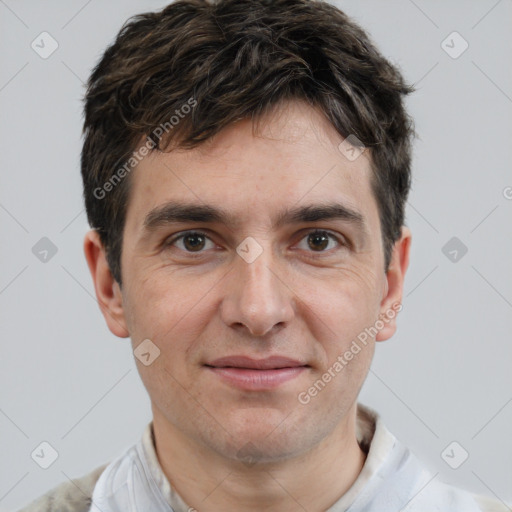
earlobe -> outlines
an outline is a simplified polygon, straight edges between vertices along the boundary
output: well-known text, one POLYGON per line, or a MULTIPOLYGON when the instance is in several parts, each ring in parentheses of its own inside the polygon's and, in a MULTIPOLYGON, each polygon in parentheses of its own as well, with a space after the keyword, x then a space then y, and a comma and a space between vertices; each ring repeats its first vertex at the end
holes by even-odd
POLYGON ((412 237, 410 229, 406 226, 402 226, 402 231, 401 238, 395 243, 390 264, 386 276, 383 297, 381 302, 380 315, 379 317, 384 324, 382 329, 376 334, 376 341, 384 341, 390 338, 396 331, 397 326, 396 319, 398 313, 402 308, 401 304, 402 300, 405 275, 409 264, 410 248, 412 237))
POLYGON ((97 231, 91 230, 85 234, 84 243, 84 252, 92 278, 94 283, 96 295, 100 308, 109 329, 113 334, 124 339, 129 336, 125 318, 121 292, 118 284, 114 279, 109 268, 104 248, 97 231))

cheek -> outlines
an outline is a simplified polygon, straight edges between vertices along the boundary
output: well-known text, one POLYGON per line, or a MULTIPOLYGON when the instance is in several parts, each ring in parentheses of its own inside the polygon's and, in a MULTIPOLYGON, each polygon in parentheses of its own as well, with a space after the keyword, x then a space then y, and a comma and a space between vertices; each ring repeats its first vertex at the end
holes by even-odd
MULTIPOLYGON (((323 279, 312 280, 313 284, 299 288, 298 295, 305 305, 304 312, 311 311, 308 315, 311 321, 324 326, 335 339, 341 340, 353 337, 358 334, 360 330, 374 322, 379 313, 380 297, 377 291, 379 287, 375 275, 367 270, 361 271, 347 268, 339 270, 323 279)), ((307 283, 306 279, 294 281, 307 283)))
POLYGON ((137 286, 133 286, 130 291, 126 309, 130 319, 132 341, 135 346, 143 340, 149 337, 158 347, 167 360, 166 365, 178 366, 178 359, 183 360, 209 321, 212 309, 211 298, 215 291, 215 287, 220 285, 218 276, 204 276, 196 278, 174 272, 167 273, 160 270, 145 278, 139 278, 137 286))
POLYGON ((136 359, 136 363, 140 377, 151 398, 161 410, 175 410, 173 418, 176 422, 187 409, 188 393, 183 389, 192 390, 188 383, 193 382, 195 376, 194 371, 193 349, 208 321, 207 302, 205 294, 212 286, 205 287, 199 282, 196 287, 188 280, 184 280, 176 276, 165 278, 160 271, 149 278, 139 280, 137 287, 132 287, 126 310, 131 317, 131 337, 134 351, 145 338, 151 340, 158 348, 159 354, 149 366, 136 359))

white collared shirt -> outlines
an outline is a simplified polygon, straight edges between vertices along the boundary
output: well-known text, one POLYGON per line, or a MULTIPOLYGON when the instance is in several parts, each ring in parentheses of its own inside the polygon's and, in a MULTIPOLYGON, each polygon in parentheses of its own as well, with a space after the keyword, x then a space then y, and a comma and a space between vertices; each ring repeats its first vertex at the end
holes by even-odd
MULTIPOLYGON (((356 430, 358 442, 367 455, 363 468, 353 485, 327 512, 479 512, 504 512, 510 510, 505 505, 487 498, 475 496, 465 491, 440 482, 434 474, 421 464, 413 454, 389 432, 376 412, 362 404, 358 404, 356 430)), ((172 487, 163 472, 156 455, 152 421, 146 427, 140 440, 108 465, 96 483, 89 512, 190 512, 196 509, 188 506, 172 487)))

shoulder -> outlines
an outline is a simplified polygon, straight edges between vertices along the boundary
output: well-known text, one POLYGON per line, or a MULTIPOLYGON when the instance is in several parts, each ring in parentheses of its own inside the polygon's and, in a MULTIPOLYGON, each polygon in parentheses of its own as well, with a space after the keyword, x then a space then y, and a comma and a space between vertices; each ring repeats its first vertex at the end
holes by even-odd
POLYGON ((108 465, 108 463, 98 467, 86 475, 61 484, 52 489, 25 507, 17 512, 51 512, 55 511, 64 512, 88 512, 91 504, 91 497, 93 493, 95 485, 101 474, 108 465))
POLYGON ((466 489, 436 479, 437 473, 424 485, 422 484, 419 489, 414 489, 414 496, 410 501, 409 512, 422 512, 426 510, 445 510, 446 508, 452 512, 512 512, 512 507, 501 501, 490 497, 476 494, 466 489))
POLYGON ((468 490, 451 485, 438 478, 439 472, 435 473, 427 466, 408 448, 404 445, 387 429, 378 413, 358 402, 357 426, 359 443, 368 446, 368 455, 362 471, 366 471, 366 489, 357 504, 365 505, 370 502, 374 506, 378 506, 377 501, 393 504, 393 509, 400 510, 407 508, 408 512, 416 512, 450 510, 450 512, 512 512, 512 508, 500 500, 478 495, 468 490))
POLYGON ((444 483, 440 484, 445 490, 445 495, 446 499, 442 503, 449 503, 451 507, 450 509, 459 510, 474 510, 480 512, 512 512, 512 507, 507 506, 504 502, 498 500, 487 496, 476 494, 468 490, 464 489, 444 483))
POLYGON ((508 505, 500 501, 490 498, 486 496, 477 495, 473 495, 473 498, 480 508, 481 512, 510 512, 512 509, 512 505, 508 505))

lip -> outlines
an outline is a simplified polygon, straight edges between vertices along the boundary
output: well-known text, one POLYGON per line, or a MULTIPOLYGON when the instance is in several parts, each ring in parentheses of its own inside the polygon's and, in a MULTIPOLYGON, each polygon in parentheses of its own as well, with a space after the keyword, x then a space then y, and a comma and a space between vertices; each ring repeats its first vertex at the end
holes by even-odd
POLYGON ((302 366, 308 366, 304 363, 284 356, 275 355, 262 359, 256 359, 241 355, 235 355, 217 359, 207 364, 207 366, 218 367, 226 367, 250 369, 264 370, 299 367, 302 366))
POLYGON ((262 359, 255 359, 245 356, 230 356, 217 359, 205 365, 208 370, 215 374, 225 382, 233 386, 246 390, 263 390, 274 389, 283 384, 297 377, 310 366, 296 360, 282 356, 273 356, 262 359))

